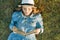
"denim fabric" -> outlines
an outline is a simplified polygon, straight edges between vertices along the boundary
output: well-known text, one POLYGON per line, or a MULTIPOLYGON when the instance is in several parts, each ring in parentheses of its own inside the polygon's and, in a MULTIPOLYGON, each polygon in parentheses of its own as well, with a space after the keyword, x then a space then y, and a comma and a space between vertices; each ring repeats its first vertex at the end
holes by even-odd
MULTIPOLYGON (((22 12, 23 11, 17 12, 17 11, 12 14, 12 18, 11 22, 9 26, 9 27, 12 31, 12 29, 15 25, 17 29, 18 28, 20 30, 25 31, 23 32, 27 33, 34 30, 34 29, 39 28, 43 29, 43 23, 42 19, 41 14, 35 15, 33 13, 29 16, 28 17, 23 15, 22 12)), ((13 33, 13 32, 9 35, 8 40, 36 40, 35 35, 36 34, 31 34, 26 36, 20 35, 22 34, 13 33)))

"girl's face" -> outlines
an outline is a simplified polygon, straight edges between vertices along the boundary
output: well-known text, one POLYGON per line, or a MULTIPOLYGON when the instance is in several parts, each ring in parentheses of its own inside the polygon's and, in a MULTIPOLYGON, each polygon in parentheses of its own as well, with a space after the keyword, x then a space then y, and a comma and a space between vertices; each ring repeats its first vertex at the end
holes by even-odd
POLYGON ((23 11, 26 16, 30 15, 32 11, 32 6, 27 5, 23 5, 22 8, 23 11))

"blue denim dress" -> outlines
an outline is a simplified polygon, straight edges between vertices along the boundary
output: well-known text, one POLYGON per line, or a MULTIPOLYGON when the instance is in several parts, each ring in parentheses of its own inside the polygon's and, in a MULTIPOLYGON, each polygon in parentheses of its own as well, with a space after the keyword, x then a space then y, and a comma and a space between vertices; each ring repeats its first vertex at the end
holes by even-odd
MULTIPOLYGON (((17 11, 12 14, 12 18, 11 22, 9 26, 9 27, 12 31, 12 29, 15 25, 17 29, 18 28, 20 30, 24 31, 26 33, 30 32, 31 31, 32 31, 37 28, 41 28, 41 33, 43 33, 43 23, 42 19, 41 14, 34 15, 33 13, 29 16, 24 16, 22 13, 22 11, 19 12, 17 11)), ((23 35, 12 32, 11 32, 8 38, 8 40, 36 40, 35 34, 31 34, 26 36, 23 36, 23 35)))

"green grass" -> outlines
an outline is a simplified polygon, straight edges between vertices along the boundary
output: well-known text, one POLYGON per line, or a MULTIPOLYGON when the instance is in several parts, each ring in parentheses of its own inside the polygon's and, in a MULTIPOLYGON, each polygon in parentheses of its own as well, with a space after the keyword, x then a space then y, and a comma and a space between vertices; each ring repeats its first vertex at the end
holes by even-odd
MULTIPOLYGON (((39 34, 37 37, 38 40, 60 40, 60 0, 42 0, 44 1, 40 1, 42 2, 40 3, 44 5, 44 9, 45 9, 42 13, 42 15, 44 23, 44 33, 43 34, 39 34)), ((10 33, 11 32, 9 28, 9 24, 11 19, 11 15, 13 11, 13 10, 17 5, 20 1, 18 0, 0 0, 0 40, 7 40, 8 36, 10 33)), ((39 1, 37 0, 35 0, 36 5, 35 3, 35 5, 38 7, 40 7, 39 1), (36 1, 37 1, 37 2, 36 3, 36 1)))

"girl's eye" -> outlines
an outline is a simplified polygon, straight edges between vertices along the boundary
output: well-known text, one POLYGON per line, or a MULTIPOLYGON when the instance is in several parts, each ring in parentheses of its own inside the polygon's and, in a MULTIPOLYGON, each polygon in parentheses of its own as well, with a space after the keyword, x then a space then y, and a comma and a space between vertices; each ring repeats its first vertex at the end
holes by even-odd
POLYGON ((30 10, 30 9, 31 8, 27 9, 30 10))
POLYGON ((26 10, 26 8, 23 9, 26 10))

